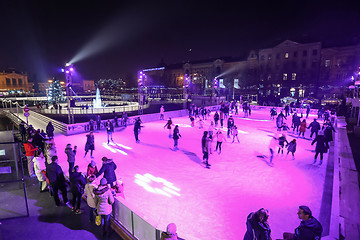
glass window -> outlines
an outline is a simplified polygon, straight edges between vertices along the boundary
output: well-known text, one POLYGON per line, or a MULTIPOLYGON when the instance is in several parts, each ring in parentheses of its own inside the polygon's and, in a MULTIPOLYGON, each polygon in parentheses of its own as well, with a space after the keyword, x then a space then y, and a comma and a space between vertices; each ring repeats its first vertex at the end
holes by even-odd
POLYGON ((317 55, 318 51, 317 49, 314 49, 312 53, 313 55, 317 55))
POLYGON ((289 57, 289 53, 287 51, 285 54, 285 58, 288 59, 289 57))
POLYGON ((11 83, 10 78, 6 78, 6 85, 11 85, 11 83))
POLYGON ((296 73, 292 73, 292 80, 296 80, 296 73))
POLYGON ((22 79, 18 79, 18 85, 21 86, 23 85, 22 79))
POLYGON ((303 52, 303 56, 307 56, 307 50, 304 50, 303 52))
POLYGON ((12 84, 13 86, 17 85, 17 82, 15 78, 12 79, 12 84))
POLYGON ((287 80, 287 73, 283 73, 283 80, 287 80))

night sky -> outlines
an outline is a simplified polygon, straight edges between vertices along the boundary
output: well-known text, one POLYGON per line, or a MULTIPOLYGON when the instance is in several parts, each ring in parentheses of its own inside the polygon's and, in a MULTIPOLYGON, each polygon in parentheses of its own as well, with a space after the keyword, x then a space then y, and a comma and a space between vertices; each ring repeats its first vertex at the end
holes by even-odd
POLYGON ((141 69, 155 67, 163 60, 168 64, 226 56, 245 57, 251 49, 271 47, 287 39, 303 42, 322 41, 329 45, 344 43, 349 44, 359 42, 360 32, 360 1, 246 1, 236 1, 232 2, 226 1, 182 1, 172 0, 164 2, 154 1, 139 2, 132 1, 0 1, 0 18, 1 35, 0 40, 0 71, 10 67, 23 72, 27 72, 30 78, 39 81, 45 81, 53 76, 60 76, 58 70, 68 61, 73 60, 80 78, 91 79, 124 77, 141 69))

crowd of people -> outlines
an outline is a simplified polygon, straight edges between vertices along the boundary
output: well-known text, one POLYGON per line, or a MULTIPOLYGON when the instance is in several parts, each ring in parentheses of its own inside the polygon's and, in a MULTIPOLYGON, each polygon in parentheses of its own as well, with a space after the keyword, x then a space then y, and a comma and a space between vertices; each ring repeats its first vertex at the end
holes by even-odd
MULTIPOLYGON (((75 214, 81 214, 81 200, 84 193, 87 197, 87 203, 90 208, 89 222, 95 223, 95 216, 101 216, 104 236, 110 233, 110 217, 115 192, 121 192, 123 188, 117 180, 115 172, 117 167, 113 160, 103 157, 101 167, 99 171, 94 160, 89 163, 86 173, 81 173, 76 163, 77 146, 72 146, 69 142, 64 150, 66 154, 69 167, 69 173, 67 178, 58 163, 57 151, 54 140, 54 128, 50 121, 45 131, 40 129, 36 130, 30 125, 26 128, 24 123, 20 123, 20 131, 27 158, 29 175, 38 179, 40 192, 50 191, 54 199, 56 206, 60 206, 59 190, 61 191, 63 203, 70 207, 75 214), (72 201, 68 201, 68 192, 72 193, 72 201)), ((323 154, 329 150, 329 143, 333 140, 332 134, 335 130, 334 126, 336 119, 335 112, 327 110, 318 110, 318 119, 324 118, 322 127, 316 118, 308 125, 306 121, 310 113, 310 107, 307 107, 305 117, 301 110, 297 110, 287 105, 279 111, 275 107, 270 109, 270 119, 275 120, 277 131, 271 138, 269 146, 270 152, 270 163, 272 164, 275 153, 283 155, 285 150, 286 157, 290 152, 294 160, 297 147, 297 138, 306 138, 306 130, 310 128, 309 139, 312 145, 316 144, 315 149, 314 164, 320 154, 320 166, 323 161, 323 154), (291 132, 296 138, 288 141, 287 136, 291 132), (288 117, 292 117, 291 126, 287 125, 286 121, 288 117)), ((239 131, 232 114, 239 115, 239 106, 242 106, 243 118, 249 118, 251 114, 251 105, 245 101, 241 105, 236 101, 222 103, 220 109, 211 116, 211 108, 199 107, 193 104, 189 106, 189 117, 192 128, 197 125, 200 129, 204 129, 204 121, 210 121, 208 129, 204 131, 201 140, 202 162, 207 168, 211 166, 209 162, 209 157, 214 151, 221 155, 223 141, 227 143, 227 137, 231 143, 240 142, 238 135, 239 131), (226 131, 222 132, 226 121, 226 131), (212 144, 216 139, 216 147, 212 144)), ((310 209, 306 206, 299 206, 298 216, 302 220, 299 227, 295 229, 294 233, 284 233, 284 239, 321 239, 322 225, 313 217, 310 209)), ((246 222, 247 230, 244 239, 271 239, 271 230, 268 222, 269 212, 265 209, 261 209, 249 215, 246 222)), ((100 114, 95 121, 91 119, 89 123, 89 132, 86 136, 85 152, 84 159, 90 151, 90 158, 93 159, 93 153, 95 146, 94 130, 101 129, 101 119, 100 114)), ((178 150, 179 140, 181 136, 179 126, 174 124, 170 117, 163 127, 168 130, 169 136, 174 142, 174 150, 178 150)), ((163 232, 161 239, 177 239, 176 225, 172 223, 168 225, 167 231, 163 232)), ((103 123, 107 136, 108 145, 113 140, 114 124, 109 120, 103 123)), ((140 143, 139 134, 143 126, 139 116, 134 122, 134 130, 135 142, 140 143)), ((127 125, 127 115, 123 113, 120 122, 115 118, 115 126, 127 125)), ((163 105, 160 109, 160 119, 164 120, 165 110, 163 105)))

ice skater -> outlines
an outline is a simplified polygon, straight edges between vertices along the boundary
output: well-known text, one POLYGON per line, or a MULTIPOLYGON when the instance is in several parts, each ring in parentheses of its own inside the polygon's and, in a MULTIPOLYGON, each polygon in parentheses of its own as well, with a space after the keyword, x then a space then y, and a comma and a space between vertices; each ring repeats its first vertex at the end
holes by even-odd
POLYGON ((227 133, 227 137, 230 138, 230 132, 232 128, 234 125, 234 120, 231 114, 229 118, 228 117, 227 126, 228 130, 227 133))
POLYGON ((140 118, 138 118, 135 123, 134 126, 134 134, 136 142, 137 143, 141 142, 140 141, 138 137, 141 127, 144 127, 142 126, 141 126, 141 122, 140 118))
POLYGON ((191 122, 191 127, 194 127, 195 125, 195 120, 194 116, 190 115, 189 117, 191 122))
POLYGON ((315 164, 317 160, 317 157, 320 153, 320 161, 319 165, 321 165, 323 160, 323 154, 326 153, 329 147, 328 142, 326 142, 324 135, 324 133, 321 129, 318 133, 318 134, 311 144, 312 146, 315 142, 316 144, 315 151, 315 155, 313 164, 315 164))
POLYGON ((276 115, 277 115, 277 112, 274 106, 270 111, 270 120, 274 120, 276 115))
POLYGON ((310 137, 311 139, 314 133, 315 133, 317 137, 319 131, 321 127, 319 123, 320 122, 317 122, 316 118, 312 121, 314 122, 311 122, 308 128, 309 130, 311 127, 311 132, 310 137))
POLYGON ((69 166, 69 174, 72 173, 75 163, 75 158, 77 150, 77 145, 76 147, 75 145, 73 150, 71 144, 67 144, 65 150, 66 156, 67 154, 67 159, 69 166))
POLYGON ((209 129, 208 130, 209 136, 213 136, 214 129, 215 129, 214 123, 212 120, 210 126, 209 124, 209 129))
POLYGON ((181 136, 181 134, 179 132, 179 127, 180 126, 176 125, 173 132, 174 148, 176 151, 178 148, 178 141, 181 136))
POLYGON ((215 123, 215 127, 217 127, 218 126, 219 116, 218 112, 216 111, 213 118, 214 118, 215 123))
POLYGON ((164 127, 165 128, 167 128, 169 132, 169 138, 173 137, 172 136, 172 131, 171 133, 173 124, 171 119, 170 116, 167 122, 164 127))
POLYGON ((296 139, 293 139, 291 142, 286 145, 287 151, 288 149, 287 155, 288 155, 290 151, 292 154, 293 159, 292 157, 293 161, 295 158, 294 153, 295 155, 296 149, 296 144, 297 146, 296 141, 296 139))
POLYGON ((279 154, 281 150, 281 154, 283 154, 283 148, 284 150, 285 141, 288 145, 288 140, 287 142, 285 134, 283 134, 279 137, 278 154, 279 154))
POLYGON ((305 119, 304 118, 300 125, 299 133, 299 137, 300 137, 302 133, 303 137, 304 138, 305 138, 304 135, 306 131, 307 124, 305 119))
POLYGON ((219 129, 216 133, 217 143, 215 151, 217 151, 219 149, 218 155, 219 154, 220 154, 222 150, 221 147, 221 146, 224 140, 225 142, 226 140, 226 139, 222 133, 223 132, 219 129))
POLYGON ((165 110, 163 105, 161 105, 160 110, 160 120, 164 120, 164 114, 165 110))
POLYGON ((232 143, 234 143, 235 139, 236 138, 239 144, 239 141, 240 143, 238 136, 238 130, 236 125, 234 125, 232 129, 233 140, 232 143))
POLYGON ((273 157, 274 155, 274 151, 278 145, 278 134, 274 134, 276 135, 272 136, 269 144, 270 158, 270 164, 272 164, 273 157))
POLYGON ((199 125, 199 129, 202 129, 203 127, 203 120, 199 117, 198 121, 199 125))
POLYGON ((202 143, 203 160, 203 165, 204 163, 206 167, 209 168, 209 166, 212 166, 208 163, 209 155, 209 145, 208 132, 206 131, 204 131, 201 143, 202 143))
POLYGON ((93 132, 90 132, 90 133, 86 135, 87 139, 85 146, 85 153, 84 158, 85 158, 89 150, 90 150, 90 157, 93 158, 95 157, 93 157, 94 145, 94 137, 93 132))
POLYGON ((107 140, 108 141, 107 144, 109 144, 110 138, 112 142, 113 141, 112 134, 114 132, 114 128, 112 122, 109 120, 107 120, 106 124, 107 140))

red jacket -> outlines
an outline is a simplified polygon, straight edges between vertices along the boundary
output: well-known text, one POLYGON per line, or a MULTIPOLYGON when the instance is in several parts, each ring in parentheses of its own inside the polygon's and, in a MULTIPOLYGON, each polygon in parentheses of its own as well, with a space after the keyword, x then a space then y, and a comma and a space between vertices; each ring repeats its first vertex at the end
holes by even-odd
POLYGON ((32 147, 34 146, 30 143, 25 143, 23 144, 26 152, 26 156, 34 156, 36 150, 38 150, 38 148, 32 147))

